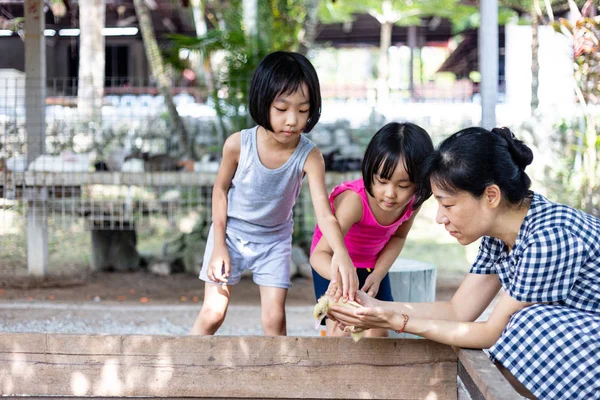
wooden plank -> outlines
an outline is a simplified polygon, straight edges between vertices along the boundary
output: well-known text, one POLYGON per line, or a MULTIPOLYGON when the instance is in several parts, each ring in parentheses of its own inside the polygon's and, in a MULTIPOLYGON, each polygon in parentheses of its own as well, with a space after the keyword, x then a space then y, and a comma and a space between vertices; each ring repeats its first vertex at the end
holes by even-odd
POLYGON ((459 359, 458 370, 459 379, 460 378, 473 400, 519 400, 522 398, 489 359, 485 353, 481 350, 462 349, 453 347, 459 359))
POLYGON ((21 333, 2 333, 0 337, 0 394, 39 396, 145 396, 217 398, 339 398, 456 399, 456 355, 450 347, 425 340, 366 339, 356 343, 347 338, 292 337, 229 337, 78 335, 21 333))

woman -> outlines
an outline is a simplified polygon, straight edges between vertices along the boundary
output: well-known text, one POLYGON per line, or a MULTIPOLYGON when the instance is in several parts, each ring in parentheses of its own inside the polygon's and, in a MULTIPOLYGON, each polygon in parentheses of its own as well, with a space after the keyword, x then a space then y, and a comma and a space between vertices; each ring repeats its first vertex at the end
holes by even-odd
POLYGON ((583 399, 600 398, 600 220, 575 209, 555 203, 529 190, 530 180, 524 170, 533 160, 532 151, 505 128, 490 131, 480 128, 469 128, 456 133, 441 143, 438 150, 426 161, 425 171, 438 204, 436 219, 460 244, 467 245, 483 237, 475 263, 451 300, 446 302, 420 303, 380 302, 360 292, 359 301, 365 306, 354 311, 334 306, 330 315, 342 325, 370 328, 384 328, 416 334, 434 341, 467 348, 489 348, 490 357, 520 393, 530 398, 551 399, 583 399), (474 322, 492 301, 501 287, 503 291, 487 322, 474 322))

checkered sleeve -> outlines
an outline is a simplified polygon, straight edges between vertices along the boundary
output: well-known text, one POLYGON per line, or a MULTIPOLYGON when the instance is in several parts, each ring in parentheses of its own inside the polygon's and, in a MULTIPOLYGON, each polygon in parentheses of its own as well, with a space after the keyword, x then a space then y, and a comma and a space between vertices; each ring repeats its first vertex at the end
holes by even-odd
POLYGON ((498 244, 495 239, 486 236, 482 238, 476 259, 471 268, 469 273, 480 274, 495 274, 497 273, 494 267, 501 255, 502 249, 498 244))
POLYGON ((575 236, 561 227, 551 227, 532 234, 524 245, 521 257, 515 261, 516 266, 512 280, 508 289, 510 296, 521 302, 554 302, 566 299, 576 280, 580 270, 586 259, 586 250, 582 242, 575 236))

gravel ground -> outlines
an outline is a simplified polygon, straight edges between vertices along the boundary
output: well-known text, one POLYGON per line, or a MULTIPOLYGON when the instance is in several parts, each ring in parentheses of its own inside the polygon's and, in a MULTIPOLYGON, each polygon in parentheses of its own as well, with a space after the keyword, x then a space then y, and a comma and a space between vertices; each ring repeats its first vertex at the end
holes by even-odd
MULTIPOLYGON (((104 302, 100 304, 81 303, 17 302, 0 302, 0 332, 35 332, 91 334, 148 334, 187 335, 200 309, 200 304, 192 305, 150 305, 122 304, 114 302, 104 302)), ((226 320, 217 333, 221 335, 262 335, 262 328, 260 322, 260 306, 231 305, 226 320)), ((287 318, 288 336, 315 336, 319 333, 314 328, 314 320, 312 316, 312 306, 287 306, 287 318)))

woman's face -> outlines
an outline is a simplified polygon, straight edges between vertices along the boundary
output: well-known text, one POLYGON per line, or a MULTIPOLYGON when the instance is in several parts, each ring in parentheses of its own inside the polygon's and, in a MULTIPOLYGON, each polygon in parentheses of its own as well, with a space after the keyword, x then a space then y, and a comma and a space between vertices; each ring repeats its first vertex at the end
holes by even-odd
POLYGON ((486 234, 490 229, 494 216, 491 211, 486 205, 485 195, 479 199, 467 192, 461 191, 454 193, 450 193, 441 189, 432 181, 431 186, 433 194, 438 203, 438 210, 436 216, 436 222, 444 225, 445 229, 462 245, 467 245, 475 241, 486 234))

